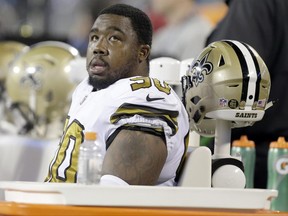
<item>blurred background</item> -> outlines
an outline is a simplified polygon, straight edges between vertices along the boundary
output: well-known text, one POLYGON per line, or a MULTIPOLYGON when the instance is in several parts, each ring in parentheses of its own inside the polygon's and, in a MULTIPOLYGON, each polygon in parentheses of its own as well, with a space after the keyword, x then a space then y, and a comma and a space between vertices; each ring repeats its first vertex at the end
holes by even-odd
MULTIPOLYGON (((50 0, 0 0, 0 40, 15 40, 30 45, 40 41, 50 40, 54 40, 66 42, 78 49, 82 56, 86 56, 87 36, 97 14, 102 8, 115 3, 126 3, 137 7, 145 11, 151 18, 154 27, 155 33, 169 23, 171 19, 177 21, 183 19, 183 15, 193 17, 196 10, 214 26, 224 15, 227 9, 225 4, 220 0, 187 0, 193 3, 193 8, 188 8, 190 12, 186 12, 187 8, 183 7, 187 1, 178 1, 138 0, 50 0), (176 8, 180 8, 181 13, 172 11, 176 8), (169 18, 167 14, 171 15, 169 18)), ((200 29, 192 29, 194 32, 203 31, 200 29)))

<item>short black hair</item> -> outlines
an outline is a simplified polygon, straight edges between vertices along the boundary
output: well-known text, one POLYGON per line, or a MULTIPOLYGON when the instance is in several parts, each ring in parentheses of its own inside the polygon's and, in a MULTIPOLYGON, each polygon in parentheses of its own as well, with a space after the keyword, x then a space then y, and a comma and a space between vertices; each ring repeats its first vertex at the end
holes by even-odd
POLYGON ((152 38, 153 30, 151 21, 147 14, 141 10, 130 5, 122 4, 116 4, 109 6, 100 11, 98 15, 99 16, 103 14, 113 14, 128 17, 131 21, 132 26, 137 35, 139 43, 142 44, 148 44, 151 48, 152 42, 152 38))

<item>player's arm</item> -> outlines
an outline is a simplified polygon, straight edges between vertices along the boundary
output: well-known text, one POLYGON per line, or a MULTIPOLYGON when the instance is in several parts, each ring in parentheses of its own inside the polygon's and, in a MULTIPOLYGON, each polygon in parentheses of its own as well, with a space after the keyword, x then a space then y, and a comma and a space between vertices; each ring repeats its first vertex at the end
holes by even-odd
POLYGON ((164 165, 167 155, 167 151, 166 146, 164 141, 161 137, 144 132, 141 131, 127 130, 124 129, 120 131, 111 144, 108 149, 103 162, 103 167, 102 169, 103 175, 112 175, 118 177, 126 182, 131 185, 155 185, 157 180, 164 165))

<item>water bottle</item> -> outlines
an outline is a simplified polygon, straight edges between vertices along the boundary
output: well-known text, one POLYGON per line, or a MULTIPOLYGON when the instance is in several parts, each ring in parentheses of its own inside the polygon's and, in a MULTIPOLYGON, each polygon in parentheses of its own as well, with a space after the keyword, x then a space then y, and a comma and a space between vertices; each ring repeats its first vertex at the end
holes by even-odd
POLYGON ((101 145, 97 140, 97 134, 94 132, 86 132, 84 141, 80 146, 78 162, 77 181, 77 183, 84 184, 98 184, 100 180, 102 167, 103 157, 101 149, 101 145))
POLYGON ((231 152, 231 156, 237 157, 239 158, 240 157, 244 167, 244 172, 246 179, 246 188, 253 188, 254 186, 254 180, 255 160, 256 154, 255 149, 255 145, 254 141, 248 140, 248 138, 246 135, 242 135, 239 140, 234 140, 232 144, 231 152))
POLYGON ((274 189, 278 190, 278 196, 271 201, 271 209, 281 211, 288 211, 288 144, 284 137, 279 137, 277 141, 271 142, 270 145, 268 155, 268 174, 267 189, 274 189))

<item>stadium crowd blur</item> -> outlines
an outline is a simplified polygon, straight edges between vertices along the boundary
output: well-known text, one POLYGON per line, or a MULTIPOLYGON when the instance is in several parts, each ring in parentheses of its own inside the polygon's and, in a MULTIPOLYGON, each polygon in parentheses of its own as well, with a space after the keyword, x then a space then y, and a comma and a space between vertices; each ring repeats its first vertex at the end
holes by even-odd
MULTIPOLYGON (((102 8, 115 3, 124 3, 133 5, 147 12, 151 19, 154 27, 155 33, 159 30, 164 28, 170 21, 166 20, 167 16, 158 12, 165 10, 158 7, 158 11, 152 8, 154 0, 139 0, 135 1, 131 0, 0 0, 0 40, 15 40, 30 45, 40 41, 50 40, 54 40, 66 42, 77 48, 82 56, 86 56, 87 36, 96 15, 102 8)), ((193 7, 197 8, 198 12, 213 25, 226 13, 226 7, 222 1, 218 0, 188 0, 195 3, 193 7)), ((202 32, 202 28, 193 29, 193 26, 190 32, 202 32)), ((160 1, 163 8, 170 3, 166 3, 166 1, 160 1)), ((180 7, 183 3, 176 1, 180 7)), ((196 12, 190 13, 192 18, 196 12)), ((171 8, 167 13, 172 14, 171 8)), ((177 17, 173 16, 172 19, 177 20, 177 17)), ((199 42, 205 39, 199 38, 199 42)), ((178 18, 180 18, 178 13, 178 18)))

